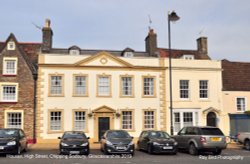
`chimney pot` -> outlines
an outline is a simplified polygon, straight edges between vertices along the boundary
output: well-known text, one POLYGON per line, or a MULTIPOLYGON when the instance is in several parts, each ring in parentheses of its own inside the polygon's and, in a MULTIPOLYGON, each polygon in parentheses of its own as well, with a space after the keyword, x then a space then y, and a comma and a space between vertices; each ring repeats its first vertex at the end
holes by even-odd
POLYGON ((45 28, 50 28, 51 21, 49 20, 51 19, 46 19, 45 22, 45 28))

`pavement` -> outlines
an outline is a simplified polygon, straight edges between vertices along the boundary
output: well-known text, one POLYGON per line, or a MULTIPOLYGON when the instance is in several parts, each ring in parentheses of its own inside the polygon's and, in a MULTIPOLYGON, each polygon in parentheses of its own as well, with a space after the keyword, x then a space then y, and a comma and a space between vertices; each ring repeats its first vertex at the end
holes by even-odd
MULTIPOLYGON (((59 149, 59 145, 58 144, 50 143, 38 143, 34 144, 31 144, 29 145, 29 149, 34 150, 53 150, 57 149, 55 150, 59 149)), ((243 147, 244 146, 236 142, 230 142, 232 143, 228 143, 227 148, 230 149, 242 149, 243 147)), ((100 144, 99 144, 93 143, 95 144, 90 144, 90 149, 100 149, 100 144)))

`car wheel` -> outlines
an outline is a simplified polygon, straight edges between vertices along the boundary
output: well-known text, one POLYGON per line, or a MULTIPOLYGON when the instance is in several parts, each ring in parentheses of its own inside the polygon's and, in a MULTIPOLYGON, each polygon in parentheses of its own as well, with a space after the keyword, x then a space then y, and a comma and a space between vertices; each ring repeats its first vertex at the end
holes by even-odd
POLYGON ((150 154, 153 154, 152 148, 153 147, 149 144, 147 148, 147 152, 150 154))
POLYGON ((27 142, 23 151, 26 152, 28 151, 28 144, 27 142))
POLYGON ((21 151, 21 146, 19 145, 17 150, 15 154, 18 155, 20 155, 22 150, 21 151))
POLYGON ((246 140, 244 143, 245 148, 246 150, 250 150, 250 140, 246 140))
POLYGON ((215 155, 220 155, 222 151, 222 150, 219 149, 215 151, 212 153, 215 155))
POLYGON ((109 153, 105 147, 103 151, 105 155, 109 155, 109 153))
POLYGON ((189 154, 194 155, 198 155, 198 151, 194 144, 192 142, 189 146, 189 154))

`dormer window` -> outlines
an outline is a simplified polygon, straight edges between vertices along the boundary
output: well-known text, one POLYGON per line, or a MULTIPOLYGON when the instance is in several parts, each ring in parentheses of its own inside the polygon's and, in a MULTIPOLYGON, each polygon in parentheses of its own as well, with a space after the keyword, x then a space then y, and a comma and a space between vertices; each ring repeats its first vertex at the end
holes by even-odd
POLYGON ((68 50, 70 55, 80 55, 80 51, 81 49, 77 46, 71 46, 68 50))
POLYGON ((131 57, 134 57, 134 53, 135 51, 134 50, 130 48, 127 48, 123 50, 121 55, 124 57, 129 57, 127 58, 131 57))
POLYGON ((194 55, 183 55, 182 58, 186 60, 194 60, 194 55))
POLYGON ((79 50, 70 50, 69 53, 71 55, 79 55, 80 54, 79 50))
POLYGON ((15 43, 13 41, 9 41, 11 42, 8 42, 7 46, 7 50, 15 50, 15 43))
POLYGON ((124 57, 129 57, 127 58, 132 57, 134 56, 134 53, 132 52, 125 52, 124 55, 124 57))

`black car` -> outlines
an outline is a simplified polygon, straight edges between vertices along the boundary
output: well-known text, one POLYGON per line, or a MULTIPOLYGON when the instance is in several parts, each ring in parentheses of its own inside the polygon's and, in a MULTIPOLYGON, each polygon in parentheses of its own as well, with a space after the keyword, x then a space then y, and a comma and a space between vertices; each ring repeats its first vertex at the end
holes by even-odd
POLYGON ((66 133, 65 131, 62 137, 58 137, 58 139, 61 139, 59 145, 59 153, 62 154, 83 154, 88 155, 89 153, 89 140, 88 142, 89 137, 86 137, 86 136, 84 132, 76 131, 67 131, 66 133))
POLYGON ((3 154, 21 154, 22 151, 27 151, 27 148, 28 142, 26 137, 25 134, 22 129, 0 129, 0 153, 3 154))
POLYGON ((106 154, 129 154, 134 155, 134 148, 133 137, 130 136, 127 131, 121 130, 109 130, 105 132, 101 140, 101 151, 102 151, 106 154))
POLYGON ((163 131, 147 130, 149 131, 145 131, 141 132, 137 145, 139 150, 144 150, 148 152, 149 154, 158 153, 167 153, 176 154, 177 152, 178 143, 172 138, 169 135, 169 134, 163 131))

